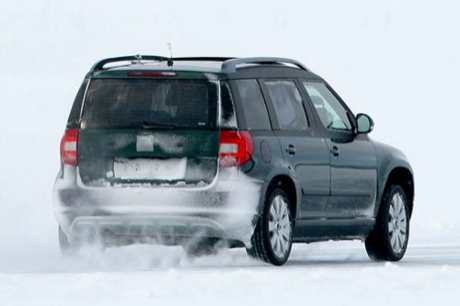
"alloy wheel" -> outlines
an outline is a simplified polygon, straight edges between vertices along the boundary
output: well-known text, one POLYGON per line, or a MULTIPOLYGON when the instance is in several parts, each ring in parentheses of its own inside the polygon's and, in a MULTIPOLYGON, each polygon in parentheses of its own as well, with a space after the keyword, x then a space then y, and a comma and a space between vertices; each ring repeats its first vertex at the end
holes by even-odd
POLYGON ((269 215, 269 235, 271 247, 275 254, 279 258, 284 258, 290 249, 291 239, 291 227, 288 204, 285 200, 282 195, 278 195, 272 199, 269 215))
POLYGON ((403 196, 399 193, 395 193, 391 201, 389 210, 388 227, 388 232, 392 249, 395 253, 399 254, 405 249, 405 245, 407 241, 407 216, 403 196))

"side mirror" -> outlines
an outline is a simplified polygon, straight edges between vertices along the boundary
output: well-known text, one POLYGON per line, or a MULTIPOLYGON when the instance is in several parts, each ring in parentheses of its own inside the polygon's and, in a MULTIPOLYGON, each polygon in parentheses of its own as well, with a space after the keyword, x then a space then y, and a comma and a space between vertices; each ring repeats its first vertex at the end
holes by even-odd
POLYGON ((363 134, 369 133, 373 130, 374 124, 373 120, 367 115, 361 113, 356 116, 357 126, 357 133, 365 133, 363 134))

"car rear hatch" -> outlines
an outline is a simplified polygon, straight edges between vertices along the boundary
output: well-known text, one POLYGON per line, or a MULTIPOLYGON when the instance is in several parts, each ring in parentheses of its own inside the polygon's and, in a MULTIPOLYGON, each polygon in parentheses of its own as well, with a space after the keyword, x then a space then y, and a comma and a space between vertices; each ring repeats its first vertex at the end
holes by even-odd
POLYGON ((104 186, 117 184, 192 185, 202 186, 211 183, 216 175, 218 166, 219 146, 218 112, 218 83, 207 79, 203 74, 168 72, 131 72, 117 72, 115 76, 105 73, 91 79, 86 96, 82 113, 78 144, 78 162, 80 176, 84 184, 94 186, 104 186))

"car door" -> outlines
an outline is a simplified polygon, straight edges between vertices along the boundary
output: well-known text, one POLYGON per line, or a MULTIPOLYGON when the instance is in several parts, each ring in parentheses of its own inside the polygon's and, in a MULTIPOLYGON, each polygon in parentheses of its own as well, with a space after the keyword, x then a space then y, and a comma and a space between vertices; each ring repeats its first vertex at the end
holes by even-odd
POLYGON ((330 174, 328 148, 326 143, 318 132, 311 127, 309 123, 311 119, 307 116, 297 83, 293 80, 286 80, 265 80, 260 83, 267 101, 275 132, 278 137, 283 153, 284 160, 287 166, 290 176, 294 178, 300 188, 301 199, 298 214, 299 219, 316 219, 326 217, 326 206, 329 195, 330 174))
POLYGON ((321 132, 330 151, 331 181, 331 191, 327 206, 327 218, 332 219, 371 217, 376 197, 377 181, 377 162, 374 148, 366 134, 355 134, 354 119, 351 112, 335 93, 324 82, 310 81, 304 81, 303 84, 310 98, 321 132))

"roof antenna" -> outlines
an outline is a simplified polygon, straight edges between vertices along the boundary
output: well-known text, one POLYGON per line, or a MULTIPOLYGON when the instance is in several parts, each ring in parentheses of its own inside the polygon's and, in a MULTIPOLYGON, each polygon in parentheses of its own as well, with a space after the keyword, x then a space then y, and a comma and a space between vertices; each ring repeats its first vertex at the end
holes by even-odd
POLYGON ((167 44, 169 48, 170 53, 170 57, 167 62, 168 67, 172 67, 174 63, 173 64, 172 48, 172 44, 173 43, 169 42, 167 44))
POLYGON ((136 60, 138 64, 141 64, 142 60, 142 56, 139 54, 138 54, 134 56, 135 60, 132 61, 133 65, 135 62, 136 60))

